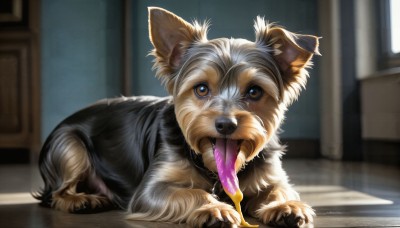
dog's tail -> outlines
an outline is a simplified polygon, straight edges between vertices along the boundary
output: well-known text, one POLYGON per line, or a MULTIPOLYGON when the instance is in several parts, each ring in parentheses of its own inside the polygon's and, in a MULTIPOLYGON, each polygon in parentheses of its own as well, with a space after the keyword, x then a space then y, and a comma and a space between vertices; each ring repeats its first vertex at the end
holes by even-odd
POLYGON ((32 193, 33 197, 41 201, 40 206, 53 207, 53 195, 67 190, 72 186, 76 188, 79 181, 82 177, 83 173, 87 172, 90 168, 89 155, 88 151, 93 148, 87 137, 86 133, 79 129, 79 126, 71 126, 61 125, 54 130, 47 139, 42 148, 39 159, 39 167, 40 173, 44 182, 44 188, 35 193, 32 193))

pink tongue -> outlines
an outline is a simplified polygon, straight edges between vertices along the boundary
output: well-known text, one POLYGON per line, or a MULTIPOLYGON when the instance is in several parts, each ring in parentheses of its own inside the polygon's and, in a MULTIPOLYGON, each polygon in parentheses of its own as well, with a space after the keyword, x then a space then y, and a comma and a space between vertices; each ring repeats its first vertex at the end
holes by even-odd
POLYGON ((236 193, 239 188, 238 178, 237 178, 235 170, 235 163, 237 158, 238 146, 236 140, 226 139, 216 139, 214 154, 216 162, 218 174, 220 180, 223 187, 225 191, 233 195, 236 193))

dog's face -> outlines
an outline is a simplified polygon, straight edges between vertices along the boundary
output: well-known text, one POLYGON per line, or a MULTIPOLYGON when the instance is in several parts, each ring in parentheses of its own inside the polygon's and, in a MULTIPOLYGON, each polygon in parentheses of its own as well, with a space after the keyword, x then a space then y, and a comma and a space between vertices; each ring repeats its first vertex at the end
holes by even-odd
POLYGON ((175 111, 178 122, 188 142, 194 151, 202 154, 203 161, 207 168, 216 171, 215 150, 219 147, 225 147, 228 153, 238 153, 235 165, 236 171, 247 161, 252 159, 266 144, 269 138, 275 131, 282 119, 283 110, 279 103, 279 86, 276 76, 280 74, 275 64, 268 54, 261 49, 254 43, 244 40, 219 38, 202 43, 198 43, 190 48, 181 60, 185 62, 175 80, 173 93, 175 102, 175 111))
POLYGON ((296 35, 278 27, 269 25, 259 17, 255 23, 256 37, 255 42, 242 39, 229 39, 223 38, 208 40, 206 36, 207 26, 196 23, 190 24, 170 12, 157 8, 150 8, 149 14, 150 38, 155 48, 152 54, 156 57, 154 66, 157 70, 157 75, 164 83, 169 93, 173 95, 177 120, 187 142, 195 152, 201 154, 206 167, 213 171, 221 171, 219 167, 220 159, 227 166, 233 166, 236 172, 248 161, 255 157, 267 144, 270 138, 275 134, 283 119, 287 107, 298 95, 301 89, 305 85, 307 77, 306 67, 310 64, 310 60, 313 54, 318 52, 318 38, 306 35, 296 35))

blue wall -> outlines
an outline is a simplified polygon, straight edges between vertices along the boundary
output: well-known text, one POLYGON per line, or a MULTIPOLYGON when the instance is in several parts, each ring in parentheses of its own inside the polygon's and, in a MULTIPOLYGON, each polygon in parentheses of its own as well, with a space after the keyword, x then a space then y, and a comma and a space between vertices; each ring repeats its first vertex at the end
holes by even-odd
POLYGON ((121 48, 121 5, 119 1, 101 0, 42 0, 41 40, 42 102, 42 136, 43 140, 58 123, 68 115, 99 99, 106 97, 113 97, 119 95, 121 48))
MULTIPOLYGON (((121 20, 122 8, 121 1, 113 0, 42 0, 41 42, 42 56, 42 136, 43 140, 58 123, 67 116, 79 109, 101 98, 119 96, 120 92, 121 56, 121 20)), ((257 15, 264 15, 267 20, 279 23, 294 32, 314 34, 318 35, 317 12, 317 0, 190 0, 176 0, 172 1, 160 0, 132 0, 132 18, 133 94, 138 95, 149 94, 162 96, 166 94, 151 70, 152 64, 152 57, 145 57, 152 48, 148 40, 147 19, 147 6, 160 6, 174 12, 189 21, 196 19, 202 20, 211 19, 211 27, 208 38, 225 37, 238 37, 254 40, 253 21, 257 15)), ((292 106, 288 113, 282 136, 286 138, 319 139, 319 98, 318 60, 314 70, 312 70, 307 89, 300 97, 299 101, 292 106)))

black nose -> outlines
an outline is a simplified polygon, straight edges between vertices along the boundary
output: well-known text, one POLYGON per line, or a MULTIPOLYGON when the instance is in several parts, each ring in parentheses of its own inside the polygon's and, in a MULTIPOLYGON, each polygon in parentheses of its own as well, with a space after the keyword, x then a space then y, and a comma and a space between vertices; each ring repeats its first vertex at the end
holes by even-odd
POLYGON ((227 135, 232 134, 237 128, 237 120, 234 118, 222 116, 221 116, 217 118, 216 117, 215 124, 216 129, 220 134, 227 135))

